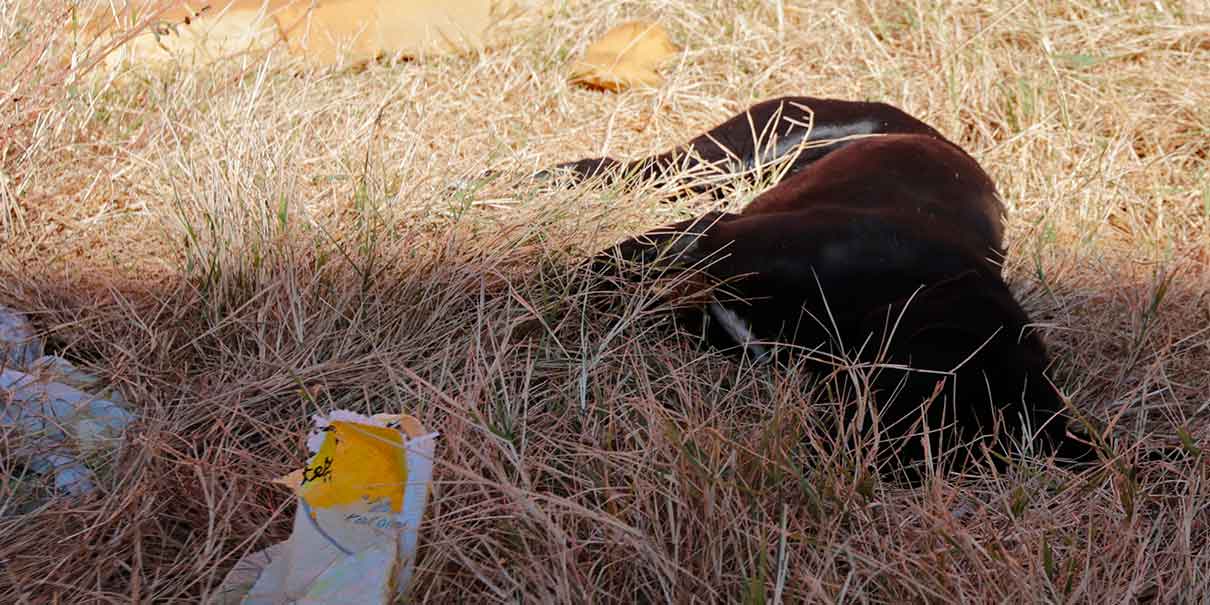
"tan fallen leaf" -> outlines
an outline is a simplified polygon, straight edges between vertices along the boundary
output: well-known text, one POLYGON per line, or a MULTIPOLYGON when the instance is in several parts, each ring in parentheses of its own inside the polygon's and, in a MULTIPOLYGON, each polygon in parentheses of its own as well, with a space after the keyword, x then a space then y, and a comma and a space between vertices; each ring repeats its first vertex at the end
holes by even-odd
POLYGON ((382 421, 388 425, 395 424, 411 439, 419 438, 429 432, 418 419, 410 415, 402 414, 374 414, 373 419, 382 421))
POLYGON ((111 14, 97 10, 84 27, 89 33, 121 33, 148 15, 156 14, 150 29, 126 42, 106 63, 112 67, 126 63, 201 64, 245 51, 266 49, 284 39, 286 49, 318 65, 362 62, 384 56, 393 57, 474 52, 482 49, 502 36, 494 26, 503 19, 528 12, 545 11, 551 4, 550 0, 135 0, 124 13, 111 14))
POLYGON ((279 478, 272 479, 271 482, 286 486, 292 490, 298 490, 301 486, 304 479, 304 474, 303 469, 297 469, 279 478))
POLYGON ((313 7, 303 4, 283 6, 275 15, 292 52, 322 64, 335 64, 342 57, 351 61, 369 60, 380 56, 461 53, 482 49, 486 43, 487 30, 495 21, 493 10, 494 0, 347 0, 339 2, 322 2, 313 7))
POLYGON ((153 15, 154 19, 148 28, 105 57, 104 64, 112 69, 128 63, 141 64, 179 64, 202 65, 241 53, 267 49, 282 39, 277 23, 269 16, 269 6, 257 0, 225 3, 183 2, 147 2, 130 8, 130 12, 117 15, 94 14, 85 26, 85 31, 119 33, 153 15))
POLYGON ((662 77, 655 71, 659 64, 679 50, 671 41, 666 31, 660 25, 641 22, 631 22, 613 28, 588 48, 583 59, 575 63, 572 68, 572 82, 596 88, 614 91, 643 86, 656 86, 662 82, 662 77))

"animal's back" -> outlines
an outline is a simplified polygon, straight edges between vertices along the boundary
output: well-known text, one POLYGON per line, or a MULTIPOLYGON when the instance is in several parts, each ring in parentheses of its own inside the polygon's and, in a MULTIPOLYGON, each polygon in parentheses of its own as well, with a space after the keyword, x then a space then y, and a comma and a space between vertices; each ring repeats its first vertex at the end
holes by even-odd
POLYGON ((968 252, 978 255, 1002 257, 1004 211, 993 182, 974 159, 953 144, 935 137, 915 134, 874 136, 855 141, 817 161, 807 169, 783 181, 751 202, 743 211, 744 215, 783 213, 814 213, 830 210, 852 211, 855 218, 873 211, 885 222, 898 222, 906 230, 923 237, 933 234, 959 240, 968 252))

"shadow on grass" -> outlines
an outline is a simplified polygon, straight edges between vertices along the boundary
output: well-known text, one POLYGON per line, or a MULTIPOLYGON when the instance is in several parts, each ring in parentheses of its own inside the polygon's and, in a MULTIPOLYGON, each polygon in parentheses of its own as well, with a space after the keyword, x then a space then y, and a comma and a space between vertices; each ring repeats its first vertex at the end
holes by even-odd
MULTIPOLYGON (((836 435, 837 403, 867 397, 853 371, 815 377, 794 366, 754 367, 742 359, 706 349, 656 305, 661 286, 652 283, 615 294, 596 292, 567 256, 518 245, 495 247, 452 235, 442 244, 421 249, 401 239, 366 256, 289 244, 256 258, 242 251, 161 279, 89 277, 88 282, 33 263, 5 270, 3 301, 30 312, 52 349, 115 383, 141 415, 119 460, 97 460, 99 491, 94 497, 0 519, 1 593, 28 600, 192 602, 215 588, 238 557, 287 537, 293 508, 288 492, 268 482, 301 464, 310 414, 329 409, 412 413, 442 433, 433 495, 413 595, 423 600, 662 601, 692 595, 707 602, 755 599, 834 600, 850 593, 878 600, 954 601, 1032 594, 1048 599, 1115 600, 1143 590, 1166 602, 1208 585, 1206 458, 1108 467, 1077 474, 1033 460, 1002 473, 981 466, 961 475, 932 475, 913 488, 868 473, 866 453, 836 435)), ((1060 386, 1075 385, 1075 404, 1114 428, 1114 449, 1129 461, 1143 448, 1184 440, 1190 449, 1205 448, 1205 415, 1172 374, 1205 364, 1205 333, 1180 323, 1181 303, 1199 295, 1170 280, 1161 305, 1142 304, 1155 283, 1122 280, 1115 295, 1066 290, 1061 282, 1025 294, 1048 320, 1060 386), (1120 350, 1088 351, 1081 336, 1099 329, 1121 335, 1120 350), (1151 325, 1132 340, 1116 328, 1139 323, 1143 311, 1151 325), (1106 299, 1086 315, 1067 302, 1106 299), (1157 375, 1164 375, 1173 388, 1157 394, 1157 375)), ((17 493, 9 476, 0 486, 5 500, 17 493)))

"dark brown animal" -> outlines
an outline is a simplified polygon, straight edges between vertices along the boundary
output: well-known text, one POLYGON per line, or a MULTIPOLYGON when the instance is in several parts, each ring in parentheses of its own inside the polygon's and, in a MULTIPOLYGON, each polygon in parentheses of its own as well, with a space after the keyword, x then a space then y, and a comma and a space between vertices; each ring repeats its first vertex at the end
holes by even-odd
POLYGON ((1065 434, 1064 401, 1045 377, 1049 359, 1043 343, 1002 279, 1004 209, 991 179, 973 158, 928 125, 887 104, 794 97, 762 102, 674 151, 630 162, 597 157, 568 163, 544 173, 569 173, 577 180, 592 177, 630 182, 679 179, 689 190, 722 196, 727 179, 760 163, 791 162, 783 178, 737 214, 715 212, 627 240, 592 259, 596 271, 629 274, 637 261, 666 273, 700 268, 712 283, 723 285, 702 309, 711 341, 718 346, 741 346, 752 358, 769 359, 785 343, 891 366, 879 370, 873 384, 885 435, 904 437, 897 455, 910 460, 925 456, 920 419, 931 429, 946 429, 927 440, 934 454, 956 445, 960 453, 981 442, 998 448, 1028 438, 1041 450, 1075 458, 1089 458, 1089 450, 1065 434))

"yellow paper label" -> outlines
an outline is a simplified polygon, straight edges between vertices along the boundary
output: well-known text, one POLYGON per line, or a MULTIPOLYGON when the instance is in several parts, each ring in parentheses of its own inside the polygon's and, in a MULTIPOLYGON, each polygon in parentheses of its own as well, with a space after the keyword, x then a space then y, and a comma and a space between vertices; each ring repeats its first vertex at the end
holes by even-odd
POLYGON ((308 466, 302 469, 302 476, 297 491, 314 509, 387 499, 393 513, 402 509, 403 494, 407 481, 406 451, 404 445, 404 435, 397 429, 334 420, 327 429, 324 441, 308 466))

